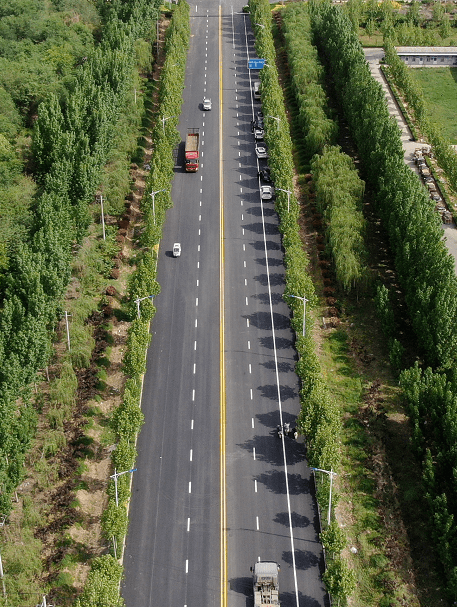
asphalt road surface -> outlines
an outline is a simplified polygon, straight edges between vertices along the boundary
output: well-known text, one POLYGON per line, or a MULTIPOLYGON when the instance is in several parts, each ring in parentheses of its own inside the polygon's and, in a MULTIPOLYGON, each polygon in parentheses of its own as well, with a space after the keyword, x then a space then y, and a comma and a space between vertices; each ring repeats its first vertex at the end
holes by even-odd
MULTIPOLYGON (((318 540, 318 515, 303 441, 286 438, 282 442, 274 431, 280 422, 294 422, 299 410, 298 385, 293 369, 296 361, 288 309, 283 301, 284 279, 283 254, 274 203, 260 201, 257 161, 249 122, 261 105, 252 99, 252 82, 258 73, 247 70, 247 56, 255 57, 249 17, 240 13, 242 5, 219 4, 206 0, 191 7, 191 45, 188 57, 180 130, 183 142, 188 128, 201 129, 201 168, 195 175, 177 168, 172 191, 174 206, 168 213, 160 253, 158 279, 163 289, 155 301, 158 310, 152 324, 152 338, 141 406, 147 419, 138 439, 137 471, 134 475, 129 530, 124 556, 125 576, 122 591, 127 607, 197 607, 210 606, 251 607, 253 603, 250 568, 256 560, 274 560, 280 564, 280 596, 283 607, 314 607, 328 605, 322 581, 322 550, 318 540), (172 242, 182 242, 182 256, 176 259, 171 256, 172 242), (212 98, 212 111, 202 112, 201 103, 204 94, 212 98), (221 328, 221 301, 223 312, 223 332, 221 328)), ((184 165, 182 145, 177 163, 184 165)))

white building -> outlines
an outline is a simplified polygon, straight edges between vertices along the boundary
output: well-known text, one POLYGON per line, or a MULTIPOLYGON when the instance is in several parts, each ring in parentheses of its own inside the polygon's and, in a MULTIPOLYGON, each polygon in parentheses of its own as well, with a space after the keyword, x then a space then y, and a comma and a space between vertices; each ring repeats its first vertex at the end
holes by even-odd
POLYGON ((436 66, 440 67, 457 65, 457 47, 395 47, 399 57, 409 66, 414 67, 431 67, 436 66))

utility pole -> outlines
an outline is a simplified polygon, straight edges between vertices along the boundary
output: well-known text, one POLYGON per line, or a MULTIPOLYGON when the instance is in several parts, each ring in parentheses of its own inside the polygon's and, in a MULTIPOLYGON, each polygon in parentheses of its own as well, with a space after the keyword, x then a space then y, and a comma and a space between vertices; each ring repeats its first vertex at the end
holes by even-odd
POLYGON ((4 598, 7 599, 6 586, 5 588, 4 574, 2 560, 0 554, 0 576, 2 584, 2 589, 4 598))
POLYGON ((154 223, 155 225, 155 195, 158 193, 167 191, 164 189, 162 189, 157 191, 152 191, 150 194, 152 197, 153 213, 154 223))
POLYGON ((175 117, 173 116, 169 116, 171 117, 162 117, 161 119, 163 126, 163 131, 165 135, 165 123, 168 119, 173 118, 175 117))
POLYGON ((68 350, 70 353, 71 349, 70 340, 69 328, 68 317, 73 316, 67 313, 69 312, 65 311, 65 316, 66 328, 67 338, 68 350))
POLYGON ((276 117, 268 115, 267 117, 272 119, 276 121, 277 125, 277 129, 279 132, 280 125, 280 121, 282 120, 278 117, 276 117))
POLYGON ((100 194, 101 213, 102 230, 103 234, 103 240, 106 240, 105 228, 104 213, 103 200, 103 196, 101 195, 100 194))
POLYGON ((294 295, 289 295, 287 296, 294 298, 299 299, 304 302, 303 303, 304 308, 303 315, 303 329, 302 333, 303 337, 305 337, 306 331, 306 323, 305 325, 306 317, 306 304, 309 300, 306 299, 306 297, 302 297, 294 295))
POLYGON ((120 506, 119 505, 118 501, 118 497, 117 480, 119 476, 126 474, 135 472, 138 469, 136 468, 128 470, 127 470, 120 473, 117 473, 116 468, 114 474, 110 476, 110 478, 114 478, 115 484, 115 495, 116 507, 120 506))
POLYGON ((332 492, 333 476, 338 474, 335 472, 333 472, 332 467, 330 471, 322 469, 316 468, 311 468, 312 472, 319 471, 328 474, 330 477, 330 483, 329 498, 328 517, 328 521, 327 519, 328 526, 330 525, 331 515, 331 510, 332 492))
POLYGON ((135 301, 137 305, 137 310, 138 318, 142 317, 141 316, 140 311, 140 302, 146 299, 152 299, 156 296, 154 295, 150 295, 142 298, 139 298, 135 299, 135 301))

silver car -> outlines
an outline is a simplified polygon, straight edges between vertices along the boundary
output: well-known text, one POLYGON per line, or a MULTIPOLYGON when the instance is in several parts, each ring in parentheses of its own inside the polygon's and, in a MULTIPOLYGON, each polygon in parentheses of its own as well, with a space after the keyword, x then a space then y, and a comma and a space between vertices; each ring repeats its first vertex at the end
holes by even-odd
POLYGON ((262 200, 270 200, 273 198, 274 194, 274 190, 272 186, 268 185, 262 185, 260 188, 260 195, 262 200))
POLYGON ((256 144, 255 149, 255 151, 257 158, 261 159, 263 158, 264 159, 268 158, 267 150, 265 146, 265 145, 256 144))

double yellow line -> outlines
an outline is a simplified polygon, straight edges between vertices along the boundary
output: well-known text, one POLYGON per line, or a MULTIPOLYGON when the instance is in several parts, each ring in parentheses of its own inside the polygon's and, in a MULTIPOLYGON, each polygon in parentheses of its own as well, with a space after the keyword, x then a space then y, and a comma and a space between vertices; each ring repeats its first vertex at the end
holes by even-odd
POLYGON ((224 311, 225 303, 224 280, 224 264, 225 260, 224 241, 224 208, 223 201, 224 197, 223 180, 223 76, 222 53, 222 8, 219 4, 218 36, 219 41, 219 162, 220 198, 220 325, 220 552, 221 561, 220 566, 221 607, 227 607, 227 537, 226 533, 227 525, 226 498, 226 455, 225 451, 226 439, 226 404, 225 381, 225 344, 224 311))

